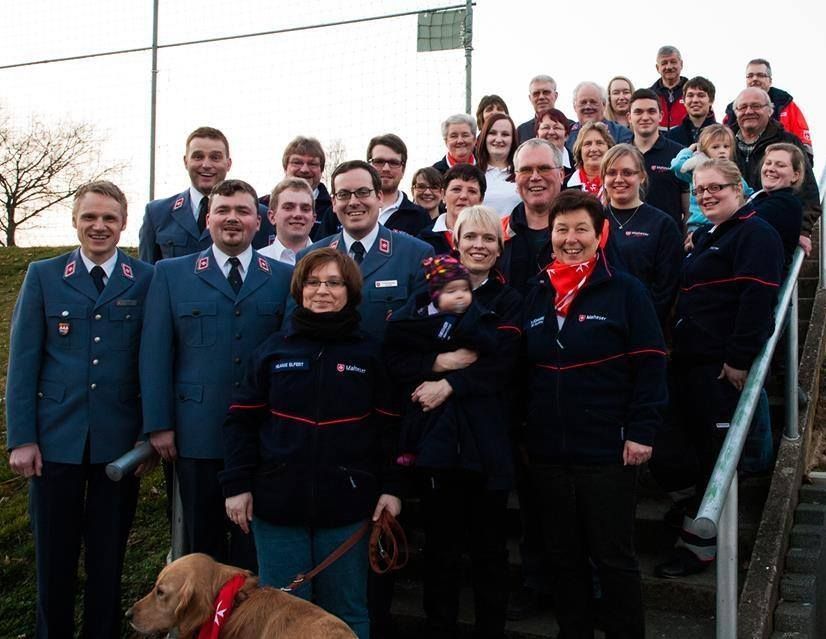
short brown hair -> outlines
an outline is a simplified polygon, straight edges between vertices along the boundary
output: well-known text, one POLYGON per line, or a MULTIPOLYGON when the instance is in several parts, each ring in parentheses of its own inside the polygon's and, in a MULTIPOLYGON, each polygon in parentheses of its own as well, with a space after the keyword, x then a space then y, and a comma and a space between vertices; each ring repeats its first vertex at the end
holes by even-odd
POLYGON ((253 198, 255 214, 259 214, 258 209, 258 197, 254 188, 246 182, 238 179, 227 179, 220 182, 213 187, 209 194, 209 210, 213 200, 213 196, 217 195, 224 196, 231 196, 239 192, 243 192, 248 194, 253 198))
POLYGON ((186 140, 185 152, 188 152, 189 145, 194 138, 206 138, 221 141, 225 147, 227 157, 230 157, 228 141, 225 135, 218 129, 211 127, 202 126, 197 128, 189 134, 186 140))
POLYGON ((481 130, 484 123, 484 110, 490 106, 498 106, 503 110, 505 114, 509 114, 508 108, 503 98, 496 94, 490 94, 482 97, 478 105, 476 112, 477 129, 481 130))
POLYGON ((373 148, 377 145, 382 145, 401 155, 402 166, 406 167, 408 156, 407 148, 404 142, 399 136, 392 133, 389 133, 373 137, 370 141, 367 148, 367 160, 371 161, 373 148))
POLYGON ((605 219, 604 208, 598 199, 592 194, 576 189, 568 189, 563 191, 556 197, 551 206, 548 216, 549 229, 552 229, 556 217, 560 215, 581 209, 586 210, 592 222, 597 236, 601 235, 605 219))
POLYGON ((296 136, 286 147, 282 156, 282 168, 286 170, 290 155, 304 155, 318 158, 320 161, 320 167, 323 172, 326 160, 324 151, 319 141, 315 138, 300 136, 296 136))
POLYGON ((357 306, 361 303, 363 281, 361 272, 356 262, 345 253, 334 248, 327 247, 313 250, 307 254, 298 262, 293 273, 290 286, 290 293, 298 306, 303 306, 303 287, 311 272, 327 263, 333 262, 338 266, 347 289, 348 297, 346 306, 351 307, 357 306))
POLYGON ((313 196, 313 190, 309 183, 305 179, 297 177, 287 177, 279 182, 273 189, 270 195, 269 204, 269 210, 276 211, 278 204, 278 198, 280 194, 286 190, 293 190, 305 192, 310 195, 313 213, 315 213, 315 200, 313 196))
POLYGON ((373 166, 366 162, 361 160, 350 160, 339 164, 334 170, 331 177, 331 195, 335 195, 335 180, 338 175, 358 169, 366 170, 370 175, 373 188, 376 193, 380 193, 381 189, 381 179, 379 173, 373 166))
POLYGON ((416 181, 421 175, 428 185, 435 188, 442 189, 444 188, 444 181, 442 173, 432 167, 424 167, 419 169, 414 173, 411 184, 412 186, 412 190, 415 190, 416 181))
POLYGON ((607 144, 608 149, 612 148, 616 142, 610 132, 606 124, 602 122, 589 121, 584 124, 580 128, 573 146, 573 154, 576 166, 578 167, 582 165, 582 148, 586 135, 592 131, 597 131, 607 144))
POLYGON ((72 212, 73 219, 77 214, 80 201, 86 194, 93 193, 110 198, 118 202, 121 208, 122 216, 125 222, 127 218, 127 201, 125 196, 121 189, 111 181, 103 180, 98 180, 84 184, 75 192, 73 201, 72 212))

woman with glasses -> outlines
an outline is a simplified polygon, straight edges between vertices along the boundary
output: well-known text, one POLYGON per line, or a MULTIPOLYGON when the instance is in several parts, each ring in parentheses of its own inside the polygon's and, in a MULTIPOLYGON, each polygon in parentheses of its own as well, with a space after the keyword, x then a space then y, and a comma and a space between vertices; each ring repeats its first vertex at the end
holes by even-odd
POLYGON ((668 214, 643 202, 643 190, 647 180, 643 157, 637 148, 629 144, 619 144, 609 149, 602 159, 601 174, 606 200, 605 210, 610 230, 608 242, 619 255, 626 270, 641 280, 650 293, 661 324, 665 323, 676 296, 679 271, 683 257, 682 238, 675 222, 668 214))
POLYGON ((444 174, 452 167, 459 164, 476 164, 476 159, 473 154, 476 141, 477 128, 475 119, 465 113, 460 113, 448 117, 441 125, 441 132, 446 148, 446 155, 432 166, 444 174))
POLYGON ((670 560, 656 568, 656 575, 669 579, 703 571, 712 561, 716 553, 715 538, 704 536, 690 517, 695 516, 743 389, 750 368, 773 329, 773 311, 782 277, 783 249, 779 234, 744 202, 740 170, 731 160, 712 159, 694 168, 693 189, 703 213, 710 223, 694 232, 694 246, 683 262, 673 330, 672 364, 675 381, 675 414, 696 455, 696 475, 692 478, 695 488, 674 554, 670 560))
POLYGON ((573 166, 569 152, 565 146, 565 142, 570 130, 570 124, 568 119, 563 112, 554 108, 541 111, 537 114, 536 121, 536 137, 546 140, 559 150, 562 155, 562 165, 565 169, 566 176, 569 174, 573 166))
POLYGON ((442 211, 440 210, 444 193, 444 182, 442 174, 433 167, 424 167, 415 172, 412 179, 411 189, 414 203, 420 206, 426 210, 431 220, 435 220, 439 216, 442 211))
POLYGON ((502 217, 510 214, 515 206, 521 201, 516 188, 513 161, 513 157, 517 147, 516 126, 508 114, 494 113, 488 117, 482 129, 477 145, 476 153, 480 170, 484 172, 487 184, 484 200, 484 205, 493 209, 502 217))
MULTIPOLYGON (((235 392, 224 426, 225 470, 220 474, 229 518, 246 532, 254 531, 262 586, 283 587, 321 561, 371 519, 375 521, 384 509, 397 516, 401 508, 398 486, 391 474, 382 470, 381 442, 386 440, 386 376, 378 343, 360 331, 358 307, 362 294, 362 279, 358 265, 347 255, 333 248, 320 248, 300 260, 292 276, 291 294, 297 304, 289 329, 274 334, 257 349, 247 363, 243 385, 235 392)), ((310 600, 347 622, 360 639, 369 639, 367 600, 368 540, 366 535, 347 553, 293 594, 310 600)))

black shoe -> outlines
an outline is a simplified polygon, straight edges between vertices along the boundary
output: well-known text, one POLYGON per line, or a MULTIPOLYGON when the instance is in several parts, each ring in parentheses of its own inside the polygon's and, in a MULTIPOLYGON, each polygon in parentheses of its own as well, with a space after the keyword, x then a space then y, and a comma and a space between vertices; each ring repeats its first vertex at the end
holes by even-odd
POLYGON ((523 585, 516 591, 512 593, 509 598, 506 614, 507 619, 513 621, 522 620, 535 615, 541 610, 543 598, 540 592, 534 589, 523 585))
POLYGON ((653 573, 658 577, 672 579, 697 574, 704 571, 711 563, 702 561, 693 553, 687 549, 681 547, 675 549, 673 555, 668 561, 656 566, 653 573))

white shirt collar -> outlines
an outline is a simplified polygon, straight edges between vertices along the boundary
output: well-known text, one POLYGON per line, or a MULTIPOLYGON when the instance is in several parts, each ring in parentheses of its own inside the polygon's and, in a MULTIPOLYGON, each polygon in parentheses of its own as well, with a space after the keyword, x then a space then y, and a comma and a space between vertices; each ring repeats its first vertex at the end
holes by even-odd
POLYGON ((190 186, 189 191, 191 200, 191 204, 193 215, 197 222, 199 213, 199 209, 201 200, 206 196, 195 188, 194 186, 190 186))
MULTIPOLYGON (((380 225, 376 224, 372 230, 363 238, 360 241, 364 247, 366 255, 368 253, 378 237, 380 225)), ((351 247, 353 243, 357 240, 351 236, 342 227, 342 237, 346 247, 348 254, 352 252, 351 247)))
POLYGON ((435 232, 441 232, 450 230, 446 224, 447 213, 441 213, 436 219, 433 226, 432 231, 435 232))
POLYGON ((398 195, 395 201, 382 209, 379 216, 379 223, 384 225, 391 215, 396 212, 399 208, 403 200, 404 195, 402 191, 398 190, 398 195))
MULTIPOLYGON (((118 253, 116 249, 112 256, 103 263, 99 265, 103 268, 105 276, 105 283, 111 276, 118 259, 118 253)), ((79 251, 81 258, 88 272, 91 272, 92 268, 97 265, 97 264, 90 259, 83 253, 82 247, 79 251)))
MULTIPOLYGON (((228 262, 231 256, 226 254, 213 243, 212 250, 215 258, 224 275, 228 276, 231 266, 228 262)), ((243 281, 245 279, 252 257, 253 249, 249 245, 242 253, 236 256, 240 262, 240 273, 243 281)))
MULTIPOLYGON (((260 254, 293 266, 296 264, 296 252, 284 246, 276 236, 273 243, 263 248, 258 251, 260 254)), ((310 246, 312 242, 308 237, 303 248, 310 246)))

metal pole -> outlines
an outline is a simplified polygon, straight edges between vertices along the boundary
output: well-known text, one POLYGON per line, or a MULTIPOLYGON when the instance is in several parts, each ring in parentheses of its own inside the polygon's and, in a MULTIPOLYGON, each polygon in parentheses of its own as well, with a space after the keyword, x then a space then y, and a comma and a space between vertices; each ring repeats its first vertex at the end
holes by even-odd
POLYGON ((177 478, 177 472, 174 463, 172 472, 173 482, 172 525, 171 538, 171 557, 173 561, 184 555, 184 530, 183 513, 179 482, 177 478))
POLYGON ((716 639, 737 639, 738 570, 738 491, 737 476, 732 477, 728 492, 720 518, 717 541, 717 563, 716 567, 717 579, 716 606, 716 639))
POLYGON ((795 282, 790 300, 787 319, 785 365, 785 422, 784 437, 790 440, 797 440, 799 436, 798 371, 798 286, 795 282))
MULTIPOLYGON (((819 252, 819 289, 826 288, 826 222, 823 218, 822 212, 819 224, 820 231, 819 252)), ((819 183, 821 190, 826 182, 826 166, 824 166, 819 183)), ((826 192, 821 197, 821 210, 826 200, 826 192)))
POLYGON ((153 25, 152 48, 151 91, 150 124, 150 147, 149 170, 149 200, 154 200, 155 176, 155 168, 156 160, 155 156, 156 136, 157 96, 157 80, 158 70, 157 65, 158 43, 158 16, 159 0, 153 0, 153 25))
POLYGON ((467 115, 472 113, 471 97, 472 75, 472 30, 473 4, 472 0, 466 0, 464 40, 465 56, 466 65, 465 108, 467 115))

